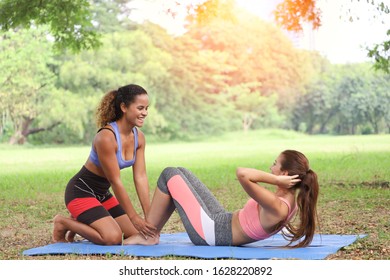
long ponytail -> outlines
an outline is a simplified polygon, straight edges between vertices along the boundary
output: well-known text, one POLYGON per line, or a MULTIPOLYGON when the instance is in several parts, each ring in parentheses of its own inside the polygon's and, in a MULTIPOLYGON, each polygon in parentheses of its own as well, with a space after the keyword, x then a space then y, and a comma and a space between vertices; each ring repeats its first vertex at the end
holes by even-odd
POLYGON ((291 222, 286 225, 287 233, 283 233, 286 239, 290 241, 289 246, 294 242, 298 241, 297 245, 292 245, 293 248, 304 247, 308 246, 313 239, 317 224, 318 217, 316 208, 319 192, 319 187, 317 175, 313 170, 309 169, 309 163, 306 157, 302 153, 292 150, 288 150, 281 153, 284 155, 284 162, 282 162, 282 169, 288 171, 288 175, 293 175, 298 174, 301 181, 292 188, 299 190, 296 201, 298 208, 299 225, 295 227, 291 222))

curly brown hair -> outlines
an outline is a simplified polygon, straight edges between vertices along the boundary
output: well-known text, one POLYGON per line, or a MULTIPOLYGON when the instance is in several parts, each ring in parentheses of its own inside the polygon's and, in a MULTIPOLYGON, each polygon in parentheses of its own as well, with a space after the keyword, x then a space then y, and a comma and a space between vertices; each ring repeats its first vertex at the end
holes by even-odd
POLYGON ((109 91, 104 95, 99 104, 96 111, 96 123, 98 127, 103 127, 109 123, 120 119, 124 115, 120 107, 123 102, 126 107, 133 103, 137 95, 147 94, 146 90, 140 86, 134 84, 130 84, 125 86, 121 87, 116 90, 109 91))

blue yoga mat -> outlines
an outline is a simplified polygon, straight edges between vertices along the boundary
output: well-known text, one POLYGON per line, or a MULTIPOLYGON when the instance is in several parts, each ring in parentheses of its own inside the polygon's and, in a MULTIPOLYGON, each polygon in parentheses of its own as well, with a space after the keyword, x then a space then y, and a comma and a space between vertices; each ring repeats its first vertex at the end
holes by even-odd
POLYGON ((160 240, 160 244, 152 246, 130 245, 124 245, 108 246, 96 245, 87 241, 82 241, 70 243, 56 243, 23 251, 23 255, 27 256, 68 254, 89 255, 102 255, 106 254, 121 255, 128 255, 142 257, 161 257, 169 255, 172 256, 193 257, 205 259, 227 258, 238 259, 300 259, 307 260, 324 259, 331 254, 335 253, 341 248, 350 245, 358 239, 366 236, 364 235, 315 235, 313 241, 309 247, 293 249, 278 248, 288 243, 279 233, 268 239, 256 242, 243 246, 196 246, 191 242, 186 233, 176 233, 174 234, 161 234, 160 240))

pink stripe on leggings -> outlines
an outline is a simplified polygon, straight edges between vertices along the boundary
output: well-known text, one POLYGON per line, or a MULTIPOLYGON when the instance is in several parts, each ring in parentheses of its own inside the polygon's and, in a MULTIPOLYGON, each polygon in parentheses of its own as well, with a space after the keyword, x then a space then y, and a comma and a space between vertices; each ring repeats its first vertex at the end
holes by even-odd
POLYGON ((199 203, 186 183, 180 175, 175 175, 167 182, 167 186, 171 195, 180 205, 183 209, 187 216, 190 222, 198 234, 205 240, 205 237, 202 226, 201 215, 201 207, 199 203))

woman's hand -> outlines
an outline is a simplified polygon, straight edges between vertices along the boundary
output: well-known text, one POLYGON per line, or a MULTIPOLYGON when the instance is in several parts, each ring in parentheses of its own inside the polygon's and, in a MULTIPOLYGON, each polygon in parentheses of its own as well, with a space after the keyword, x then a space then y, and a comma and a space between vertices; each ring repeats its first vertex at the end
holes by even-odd
POLYGON ((147 237, 152 237, 152 238, 156 236, 156 227, 149 223, 143 219, 138 215, 135 215, 135 216, 131 218, 131 222, 132 222, 134 226, 145 239, 149 238, 147 237))
POLYGON ((298 175, 294 175, 290 176, 286 175, 278 175, 277 178, 277 185, 281 186, 279 187, 289 188, 293 187, 295 185, 302 180, 298 178, 300 176, 298 175))

